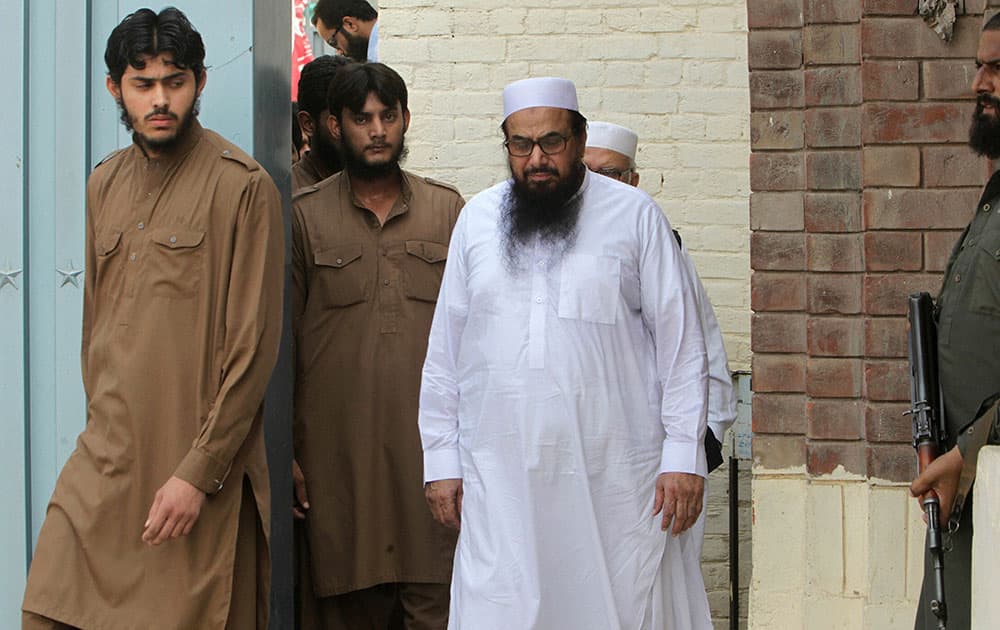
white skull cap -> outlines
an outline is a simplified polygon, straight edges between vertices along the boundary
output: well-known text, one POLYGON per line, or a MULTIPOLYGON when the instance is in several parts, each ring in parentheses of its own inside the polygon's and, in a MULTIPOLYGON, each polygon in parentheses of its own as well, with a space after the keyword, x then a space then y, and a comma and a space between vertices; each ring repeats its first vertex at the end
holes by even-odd
POLYGON ((634 164, 637 150, 638 136, 634 131, 623 126, 611 123, 598 121, 588 121, 586 147, 608 149, 627 156, 634 164))
POLYGON ((567 79, 555 77, 540 77, 520 80, 506 86, 503 91, 504 111, 504 120, 517 111, 534 107, 551 107, 565 109, 579 112, 579 108, 576 90, 574 83, 567 79))

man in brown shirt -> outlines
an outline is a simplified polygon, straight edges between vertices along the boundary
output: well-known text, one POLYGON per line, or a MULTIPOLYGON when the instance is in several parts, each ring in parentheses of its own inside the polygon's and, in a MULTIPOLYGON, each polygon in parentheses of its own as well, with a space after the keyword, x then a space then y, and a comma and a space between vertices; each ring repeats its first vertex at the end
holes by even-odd
POLYGON ((327 93, 329 85, 337 69, 351 62, 344 56, 325 55, 316 58, 303 67, 298 84, 298 101, 299 105, 298 120, 299 125, 309 137, 309 151, 297 162, 292 166, 293 192, 316 183, 342 170, 342 166, 338 148, 330 133, 326 120, 329 116, 327 101, 327 93))
POLYGON ((170 8, 158 14, 144 8, 126 17, 113 31, 106 46, 107 86, 121 108, 123 122, 133 133, 133 145, 108 157, 93 171, 87 186, 86 271, 83 312, 82 373, 87 399, 87 424, 57 481, 38 540, 23 603, 23 628, 138 628, 164 630, 267 628, 269 578, 268 537, 269 488, 262 433, 262 399, 276 358, 281 324, 283 235, 280 200, 272 180, 250 156, 198 123, 196 101, 206 82, 203 40, 181 11, 170 8))
POLYGON ((305 518, 317 619, 303 623, 303 628, 344 629, 371 628, 446 629, 448 596, 456 533, 435 522, 423 501, 422 454, 417 427, 419 381, 428 335, 453 227, 464 201, 454 188, 399 169, 409 117, 406 87, 397 73, 382 64, 353 64, 338 71, 329 89, 330 132, 341 144, 344 171, 298 192, 293 204, 293 311, 297 361, 294 437, 295 457, 301 468, 296 490, 298 515, 305 518))

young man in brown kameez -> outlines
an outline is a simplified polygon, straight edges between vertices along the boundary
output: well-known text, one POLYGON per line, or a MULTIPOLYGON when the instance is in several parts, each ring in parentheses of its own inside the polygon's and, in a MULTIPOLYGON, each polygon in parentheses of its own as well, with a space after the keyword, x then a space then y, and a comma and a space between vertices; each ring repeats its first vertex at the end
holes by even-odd
POLYGON ((344 171, 298 192, 293 203, 293 311, 297 361, 294 435, 297 515, 304 518, 309 554, 311 590, 301 593, 304 613, 301 628, 331 630, 379 629, 445 630, 456 533, 435 522, 423 499, 421 450, 417 426, 420 373, 452 230, 464 201, 455 189, 399 168, 409 118, 406 86, 397 73, 386 66, 372 63, 349 65, 337 71, 328 91, 330 133, 340 145, 344 171))
POLYGON ((107 88, 120 106, 124 125, 133 132, 133 145, 106 158, 92 173, 87 186, 86 274, 83 311, 82 372, 87 399, 87 425, 57 482, 37 544, 23 604, 23 628, 266 629, 269 582, 268 537, 269 489, 262 434, 262 397, 276 358, 281 324, 283 235, 280 200, 272 180, 250 156, 197 122, 197 99, 206 83, 203 40, 181 11, 169 7, 158 14, 144 8, 126 17, 113 31, 106 46, 107 88))

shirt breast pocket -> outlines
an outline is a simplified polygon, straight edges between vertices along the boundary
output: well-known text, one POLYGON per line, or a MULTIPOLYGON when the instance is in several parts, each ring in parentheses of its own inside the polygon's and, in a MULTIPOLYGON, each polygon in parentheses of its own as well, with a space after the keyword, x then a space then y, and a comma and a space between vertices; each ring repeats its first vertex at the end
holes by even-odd
POLYGON ((314 251, 315 273, 310 290, 310 301, 317 299, 323 308, 339 308, 365 302, 367 293, 367 283, 363 266, 363 247, 361 243, 346 243, 314 251))
POLYGON ((195 296, 200 285, 204 254, 204 242, 205 232, 186 228, 159 228, 151 231, 150 236, 153 243, 146 265, 147 271, 146 275, 149 280, 152 295, 170 298, 187 298, 195 296))
POLYGON ((431 241, 409 240, 404 242, 406 254, 403 266, 403 283, 405 295, 410 298, 433 303, 437 301, 448 251, 448 246, 431 241))
POLYGON ((558 317, 609 325, 615 323, 621 292, 621 262, 616 256, 601 256, 567 253, 561 265, 558 317))
POLYGON ((969 311, 1000 318, 1000 230, 982 233, 976 245, 978 249, 974 261, 974 268, 972 282, 969 288, 969 311))
POLYGON ((119 255, 122 232, 118 231, 100 232, 95 237, 94 243, 95 263, 95 276, 97 286, 108 285, 121 276, 120 263, 116 261, 119 255))

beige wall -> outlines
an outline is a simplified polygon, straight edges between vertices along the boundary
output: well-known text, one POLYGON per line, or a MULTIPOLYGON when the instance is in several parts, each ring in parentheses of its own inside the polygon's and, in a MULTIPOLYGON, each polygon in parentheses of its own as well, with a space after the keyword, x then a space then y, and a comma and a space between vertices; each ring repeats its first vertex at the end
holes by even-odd
POLYGON ((642 188, 657 199, 691 251, 724 330, 732 370, 749 368, 749 259, 748 198, 749 112, 745 3, 731 0, 612 1, 514 0, 505 3, 477 0, 438 3, 427 0, 383 0, 380 4, 380 59, 398 70, 410 88, 411 129, 407 136, 410 169, 457 184, 467 198, 507 176, 499 130, 502 88, 511 81, 532 76, 560 75, 576 82, 585 116, 628 125, 640 134, 639 164, 642 188))

